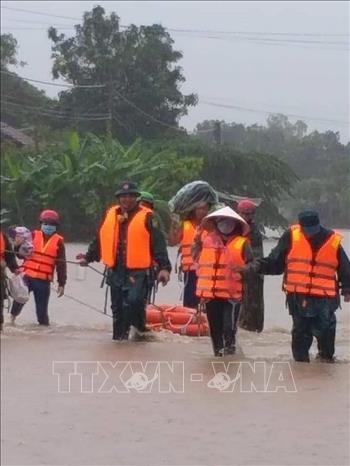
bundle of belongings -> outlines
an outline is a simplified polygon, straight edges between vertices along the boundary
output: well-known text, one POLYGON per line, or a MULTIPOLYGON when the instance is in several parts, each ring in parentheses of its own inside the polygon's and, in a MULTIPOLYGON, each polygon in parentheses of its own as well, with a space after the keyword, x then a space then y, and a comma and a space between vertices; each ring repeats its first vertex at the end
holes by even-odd
POLYGON ((182 218, 187 218, 189 214, 201 204, 206 203, 212 206, 217 206, 219 200, 216 191, 207 182, 199 180, 200 181, 194 181, 183 186, 170 200, 168 205, 171 212, 177 214, 182 218))

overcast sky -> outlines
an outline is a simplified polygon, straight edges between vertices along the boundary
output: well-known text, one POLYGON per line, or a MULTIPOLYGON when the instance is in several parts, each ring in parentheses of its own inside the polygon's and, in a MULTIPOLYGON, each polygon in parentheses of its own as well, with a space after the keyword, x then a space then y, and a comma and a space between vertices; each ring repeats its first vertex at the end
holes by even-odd
MULTIPOLYGON (((209 33, 171 33, 175 43, 175 48, 182 51, 184 56, 181 62, 186 80, 183 89, 183 93, 196 92, 202 102, 181 120, 181 124, 190 129, 205 119, 219 119, 247 124, 264 123, 269 112, 275 112, 300 116, 306 118, 289 117, 292 122, 303 118, 310 129, 339 131, 343 142, 349 141, 349 74, 349 49, 344 43, 349 41, 349 2, 322 1, 220 2, 185 1, 181 2, 159 1, 155 2, 73 1, 1 1, 2 33, 11 32, 19 42, 19 58, 28 64, 17 71, 21 76, 52 82, 51 70, 50 45, 46 30, 51 25, 72 28, 79 20, 83 13, 99 3, 108 12, 114 11, 120 16, 122 25, 133 23, 137 25, 159 23, 165 27, 190 30, 246 32, 254 33, 254 40, 245 40, 241 36, 215 33, 215 38, 208 38, 209 33), (244 107, 237 109, 210 106, 204 102, 244 107), (271 33, 265 43, 257 33, 271 33), (43 16, 48 15, 68 16, 78 20, 43 16), (11 9, 23 9, 42 13, 39 15, 11 9), (272 33, 292 33, 293 35, 276 35, 272 33)), ((56 95, 59 89, 52 86, 38 85, 51 96, 56 95)), ((72 29, 62 31, 69 35, 74 34, 72 29)))

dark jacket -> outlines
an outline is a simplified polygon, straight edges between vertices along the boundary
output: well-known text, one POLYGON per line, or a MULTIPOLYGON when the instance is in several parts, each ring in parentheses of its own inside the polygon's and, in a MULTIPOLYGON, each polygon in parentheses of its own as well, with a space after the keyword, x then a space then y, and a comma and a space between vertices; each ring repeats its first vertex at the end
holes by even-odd
POLYGON ((59 286, 65 286, 67 279, 67 270, 66 255, 64 242, 61 239, 58 244, 58 252, 57 256, 56 263, 57 281, 59 286))
MULTIPOLYGON (((259 261, 260 267, 259 272, 268 275, 278 275, 284 273, 285 270, 286 260, 292 245, 291 229, 289 229, 283 234, 275 248, 273 249, 268 257, 264 258, 259 261)), ((350 261, 341 245, 338 250, 338 261, 337 278, 342 294, 350 293, 350 261)), ((321 227, 321 231, 309 239, 310 244, 313 252, 317 252, 320 248, 327 240, 334 231, 321 227)))

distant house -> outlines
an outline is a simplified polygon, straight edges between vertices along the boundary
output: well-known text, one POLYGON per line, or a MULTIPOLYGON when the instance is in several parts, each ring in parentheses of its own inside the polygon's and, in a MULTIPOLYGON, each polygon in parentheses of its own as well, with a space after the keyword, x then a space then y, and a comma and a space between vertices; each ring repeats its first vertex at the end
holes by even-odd
POLYGON ((29 147, 34 145, 34 141, 31 137, 27 135, 22 131, 11 126, 6 123, 1 121, 1 144, 2 148, 7 143, 12 143, 19 147, 29 147))

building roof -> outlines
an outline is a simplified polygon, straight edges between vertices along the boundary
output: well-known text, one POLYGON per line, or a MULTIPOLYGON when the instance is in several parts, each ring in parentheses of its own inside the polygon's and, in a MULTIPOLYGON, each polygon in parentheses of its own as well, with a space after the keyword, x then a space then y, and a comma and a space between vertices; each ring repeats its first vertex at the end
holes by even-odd
POLYGON ((5 136, 4 137, 12 140, 17 144, 23 146, 29 146, 34 145, 34 142, 32 138, 20 130, 10 126, 8 124, 1 121, 1 136, 5 136))

